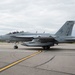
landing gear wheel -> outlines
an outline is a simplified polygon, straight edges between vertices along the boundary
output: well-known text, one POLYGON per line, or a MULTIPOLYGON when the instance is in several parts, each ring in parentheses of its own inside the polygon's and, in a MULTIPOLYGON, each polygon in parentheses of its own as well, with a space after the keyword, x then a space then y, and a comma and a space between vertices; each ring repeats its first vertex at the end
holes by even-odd
POLYGON ((18 46, 16 45, 15 44, 14 49, 18 49, 18 46))
POLYGON ((43 48, 45 51, 45 46, 43 48))
POLYGON ((49 51, 50 47, 49 46, 46 47, 49 51))
POLYGON ((49 50, 50 48, 50 46, 43 46, 43 49, 46 50, 46 49, 49 50))

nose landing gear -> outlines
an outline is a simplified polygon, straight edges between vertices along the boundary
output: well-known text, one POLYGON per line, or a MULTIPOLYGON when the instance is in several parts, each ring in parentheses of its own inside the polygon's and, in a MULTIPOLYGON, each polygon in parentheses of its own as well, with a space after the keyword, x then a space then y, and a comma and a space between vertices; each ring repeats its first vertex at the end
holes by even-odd
POLYGON ((14 49, 18 49, 18 46, 16 45, 15 44, 14 49))
POLYGON ((18 49, 17 43, 18 44, 20 43, 17 42, 15 42, 14 49, 18 49))

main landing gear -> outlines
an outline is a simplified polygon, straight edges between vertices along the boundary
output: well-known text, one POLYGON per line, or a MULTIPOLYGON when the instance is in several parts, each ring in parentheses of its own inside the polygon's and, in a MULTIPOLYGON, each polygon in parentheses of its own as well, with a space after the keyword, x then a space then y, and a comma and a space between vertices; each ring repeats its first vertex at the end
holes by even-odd
POLYGON ((43 49, 46 50, 46 49, 49 50, 50 48, 50 46, 43 46, 43 49))

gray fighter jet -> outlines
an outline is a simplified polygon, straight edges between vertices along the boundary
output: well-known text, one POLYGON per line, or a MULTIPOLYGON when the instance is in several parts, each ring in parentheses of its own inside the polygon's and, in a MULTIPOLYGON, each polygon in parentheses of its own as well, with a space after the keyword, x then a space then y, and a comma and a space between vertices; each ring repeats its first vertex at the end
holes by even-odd
POLYGON ((75 37, 71 36, 72 31, 74 23, 74 21, 67 21, 55 34, 43 33, 35 33, 21 32, 15 32, 0 36, 0 40, 11 42, 15 42, 14 50, 15 49, 17 49, 19 47, 15 44, 18 42, 24 42, 21 44, 25 46, 38 47, 43 47, 43 49, 49 49, 50 47, 56 45, 54 44, 65 43, 75 42, 75 37))

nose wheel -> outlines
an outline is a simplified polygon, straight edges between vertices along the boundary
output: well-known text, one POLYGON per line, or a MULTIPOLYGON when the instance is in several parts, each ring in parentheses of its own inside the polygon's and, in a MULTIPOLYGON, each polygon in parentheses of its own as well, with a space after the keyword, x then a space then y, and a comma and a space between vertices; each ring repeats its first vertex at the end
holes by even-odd
POLYGON ((16 45, 15 44, 14 49, 18 49, 18 46, 16 45))

